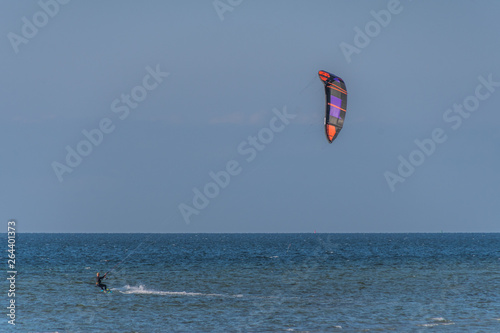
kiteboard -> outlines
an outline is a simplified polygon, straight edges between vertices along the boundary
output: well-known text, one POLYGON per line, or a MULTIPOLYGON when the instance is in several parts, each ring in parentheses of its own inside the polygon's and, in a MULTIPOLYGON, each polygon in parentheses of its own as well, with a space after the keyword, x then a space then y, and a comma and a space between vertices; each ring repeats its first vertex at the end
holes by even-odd
POLYGON ((106 293, 110 293, 113 292, 109 289, 104 289, 106 290, 102 289, 102 292, 106 293))

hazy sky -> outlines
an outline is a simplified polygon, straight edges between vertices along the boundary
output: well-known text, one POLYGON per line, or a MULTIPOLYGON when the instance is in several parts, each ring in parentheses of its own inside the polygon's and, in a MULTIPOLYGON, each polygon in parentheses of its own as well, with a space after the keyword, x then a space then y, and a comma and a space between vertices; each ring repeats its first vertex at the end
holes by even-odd
POLYGON ((0 6, 0 55, 2 62, 0 79, 1 221, 16 218, 20 232, 315 232, 500 232, 500 26, 498 1, 423 1, 245 0, 111 1, 44 0, 38 1, 3 1, 0 6), (325 102, 323 86, 316 72, 326 70, 344 78, 349 93, 346 120, 342 132, 331 145, 326 142, 323 125, 325 102))

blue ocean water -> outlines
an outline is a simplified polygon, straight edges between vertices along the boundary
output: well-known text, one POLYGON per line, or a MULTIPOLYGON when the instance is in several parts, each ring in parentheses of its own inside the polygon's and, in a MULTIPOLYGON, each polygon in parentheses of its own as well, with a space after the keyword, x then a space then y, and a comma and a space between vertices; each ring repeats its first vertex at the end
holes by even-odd
MULTIPOLYGON (((24 332, 331 332, 478 332, 500 332, 500 234, 18 234, 16 246, 16 330, 24 332), (113 293, 103 294, 95 285, 96 271, 103 273, 112 269, 108 279, 104 280, 113 293)), ((11 329, 4 314, 0 331, 11 329)), ((8 305, 6 281, 4 305, 8 305)))

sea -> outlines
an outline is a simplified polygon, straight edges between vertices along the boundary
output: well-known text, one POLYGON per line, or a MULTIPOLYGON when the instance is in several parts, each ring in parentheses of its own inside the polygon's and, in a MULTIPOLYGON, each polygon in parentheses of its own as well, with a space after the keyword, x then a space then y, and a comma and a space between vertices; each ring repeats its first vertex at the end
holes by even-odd
MULTIPOLYGON (((38 234, 16 234, 15 295, 7 296, 12 280, 4 280, 1 331, 38 332, 500 332, 500 234, 481 233, 395 234, 330 234, 312 233, 290 234, 38 234), (95 274, 109 272, 104 282, 112 292, 104 293, 95 284, 95 274), (15 321, 10 318, 9 303, 13 298, 15 302, 15 321)), ((6 276, 10 277, 7 265, 7 236, 4 234, 6 276)))

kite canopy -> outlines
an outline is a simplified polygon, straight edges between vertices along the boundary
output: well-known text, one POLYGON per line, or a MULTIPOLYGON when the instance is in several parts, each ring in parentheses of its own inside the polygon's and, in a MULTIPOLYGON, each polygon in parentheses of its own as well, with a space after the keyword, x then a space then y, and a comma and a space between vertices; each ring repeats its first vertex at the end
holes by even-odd
POLYGON ((325 125, 325 129, 327 140, 331 143, 335 140, 343 126, 346 112, 347 100, 347 92, 345 83, 341 78, 325 71, 319 71, 319 78, 323 81, 325 89, 326 103, 325 125))

